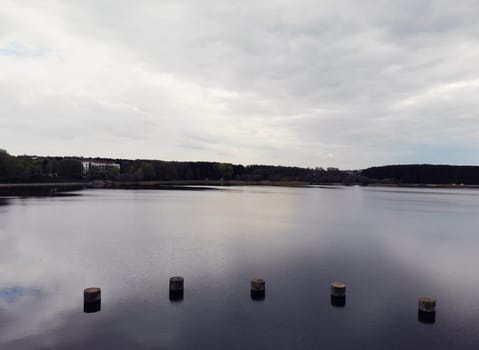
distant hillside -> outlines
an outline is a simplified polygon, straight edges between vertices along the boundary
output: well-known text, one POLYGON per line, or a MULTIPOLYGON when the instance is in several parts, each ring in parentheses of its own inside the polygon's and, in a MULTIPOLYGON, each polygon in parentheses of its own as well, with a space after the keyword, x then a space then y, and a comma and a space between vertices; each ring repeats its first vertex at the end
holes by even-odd
POLYGON ((372 167, 364 170, 360 173, 374 182, 376 180, 383 182, 407 184, 454 184, 479 185, 479 166, 464 166, 442 165, 420 164, 414 164, 410 165, 393 165, 377 167, 372 167))

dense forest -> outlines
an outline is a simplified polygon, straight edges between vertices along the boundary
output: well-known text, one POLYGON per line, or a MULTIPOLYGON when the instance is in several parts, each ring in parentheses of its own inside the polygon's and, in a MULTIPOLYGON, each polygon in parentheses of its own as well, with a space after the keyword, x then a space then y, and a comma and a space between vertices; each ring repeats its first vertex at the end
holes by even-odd
POLYGON ((93 168, 85 172, 81 161, 86 159, 71 157, 12 156, 5 151, 0 150, 0 182, 45 182, 106 180, 117 181, 179 181, 230 180, 251 182, 266 181, 278 181, 316 183, 340 183, 351 184, 366 180, 356 172, 347 172, 332 168, 327 169, 319 168, 307 168, 263 165, 250 165, 246 166, 227 163, 209 162, 187 162, 152 160, 98 159, 88 159, 88 160, 114 163, 120 165, 120 169, 114 167, 98 170, 93 168))
POLYGON ((80 161, 75 159, 59 157, 49 157, 11 156, 5 151, 0 149, 0 181, 24 182, 25 181, 38 181, 55 178, 64 179, 82 179, 83 175, 83 167, 80 161))
POLYGON ((369 178, 373 182, 380 181, 384 183, 411 184, 454 184, 475 185, 479 185, 479 166, 465 166, 439 165, 422 164, 418 165, 393 165, 369 168, 362 171, 362 175, 369 178))
POLYGON ((213 180, 256 182, 266 181, 279 182, 298 182, 316 184, 337 183, 366 185, 371 183, 392 184, 450 184, 479 185, 479 166, 423 165, 396 165, 373 167, 360 171, 344 171, 334 168, 308 168, 264 165, 249 165, 245 166, 227 163, 209 162, 189 162, 150 160, 100 159, 87 159, 76 157, 57 157, 13 156, 0 149, 0 182, 58 182, 103 180, 127 182, 150 181, 196 181, 213 180), (119 168, 113 166, 102 169, 91 168, 85 171, 81 161, 104 162, 119 165, 119 168))

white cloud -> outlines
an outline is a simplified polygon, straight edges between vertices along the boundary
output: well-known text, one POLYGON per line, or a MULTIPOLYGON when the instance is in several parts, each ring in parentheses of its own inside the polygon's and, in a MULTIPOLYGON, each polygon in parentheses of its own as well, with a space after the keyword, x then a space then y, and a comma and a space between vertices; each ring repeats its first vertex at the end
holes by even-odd
MULTIPOLYGON (((479 7, 474 0, 455 4, 445 1, 406 2, 380 1, 371 2, 339 1, 188 1, 97 1, 65 2, 53 0, 43 2, 6 0, 0 11, 0 146, 16 153, 96 155, 117 157, 206 160, 352 168, 409 160, 428 162, 427 154, 420 154, 421 147, 439 148, 456 143, 463 149, 476 149, 479 127, 477 93, 479 77, 479 28, 474 17, 479 7)), ((478 163, 473 152, 469 152, 468 163, 478 163)))

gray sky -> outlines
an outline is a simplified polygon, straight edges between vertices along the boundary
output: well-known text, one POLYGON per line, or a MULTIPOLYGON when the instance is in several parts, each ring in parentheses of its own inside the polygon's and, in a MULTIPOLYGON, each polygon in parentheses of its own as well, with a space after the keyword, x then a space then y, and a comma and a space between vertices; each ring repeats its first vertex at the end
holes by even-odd
POLYGON ((256 163, 308 166, 335 166, 343 168, 357 168, 390 163, 479 163, 479 1, 421 0, 408 1, 271 0, 184 0, 144 1, 122 0, 61 1, 55 0, 3 0, 0 9, 0 147, 14 154, 98 156, 176 160, 213 160, 247 164, 256 163))

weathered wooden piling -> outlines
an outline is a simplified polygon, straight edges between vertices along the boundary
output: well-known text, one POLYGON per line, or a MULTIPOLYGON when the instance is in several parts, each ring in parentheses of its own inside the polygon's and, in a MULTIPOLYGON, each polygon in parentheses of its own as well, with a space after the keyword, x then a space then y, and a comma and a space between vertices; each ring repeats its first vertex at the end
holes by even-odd
POLYGON ((423 296, 425 297, 419 297, 418 300, 418 310, 426 313, 434 313, 436 310, 436 299, 432 297, 428 296, 423 296))
POLYGON ((265 280, 261 278, 252 278, 251 281, 251 291, 254 292, 265 292, 265 280))
POLYGON ((265 299, 265 280, 261 278, 252 278, 251 281, 251 288, 250 296, 251 294, 251 299, 255 301, 261 301, 265 299))
POLYGON ((101 289, 96 287, 90 287, 85 289, 84 290, 84 312, 87 313, 92 313, 97 312, 101 310, 101 289))
POLYGON ((91 287, 84 289, 84 303, 86 304, 100 302, 101 300, 101 289, 96 287, 91 287))
POLYGON ((169 297, 170 301, 177 302, 183 300, 184 296, 184 278, 179 276, 174 276, 169 279, 169 297))
POLYGON ((425 297, 419 297, 418 300, 418 320, 419 322, 427 324, 431 324, 435 323, 436 315, 436 299, 432 297, 428 296, 423 296, 425 297))
POLYGON ((346 295, 346 284, 345 284, 341 282, 333 282, 330 286, 331 296, 336 297, 345 297, 346 295))
POLYGON ((331 305, 335 307, 345 307, 346 303, 346 286, 344 283, 340 282, 333 282, 330 286, 331 301, 331 305))
POLYGON ((169 279, 169 288, 170 292, 176 292, 183 291, 184 289, 184 278, 179 276, 174 276, 169 279))

